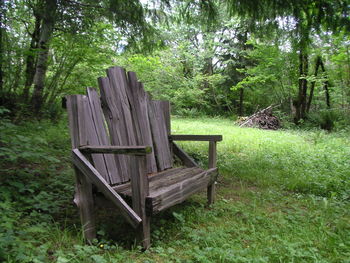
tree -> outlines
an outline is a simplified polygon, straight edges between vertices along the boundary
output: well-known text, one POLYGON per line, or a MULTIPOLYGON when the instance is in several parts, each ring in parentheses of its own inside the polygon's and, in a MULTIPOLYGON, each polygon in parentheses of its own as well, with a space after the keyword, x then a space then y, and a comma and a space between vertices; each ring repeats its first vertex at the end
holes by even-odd
POLYGON ((3 39, 5 34, 5 16, 4 18, 5 10, 5 5, 4 0, 0 0, 0 90, 2 93, 3 87, 3 83, 4 73, 3 69, 4 53, 4 43, 3 39))
POLYGON ((25 58, 24 86, 22 92, 13 94, 18 98, 16 103, 24 103, 24 105, 30 105, 29 109, 39 116, 44 105, 47 86, 46 79, 49 63, 50 54, 51 50, 50 46, 52 39, 62 34, 83 35, 89 32, 95 23, 102 21, 111 21, 118 30, 124 34, 125 38, 128 42, 141 40, 153 32, 146 21, 143 7, 138 0, 127 1, 113 0, 102 0, 93 2, 88 0, 71 0, 67 1, 55 0, 29 0, 24 2, 20 1, 15 1, 11 3, 12 8, 5 11, 11 12, 15 15, 18 14, 18 21, 22 22, 23 26, 19 28, 10 30, 24 30, 29 35, 26 37, 28 49, 25 58), (23 13, 32 15, 27 19, 22 19, 23 13))
POLYGON ((323 29, 335 31, 341 27, 350 28, 350 22, 347 17, 349 6, 346 0, 333 1, 325 0, 296 0, 292 1, 276 0, 253 1, 227 0, 226 2, 231 14, 238 14, 251 17, 253 22, 262 21, 267 21, 277 26, 282 19, 286 19, 290 22, 288 26, 292 25, 293 29, 291 32, 294 37, 295 41, 293 41, 294 50, 298 50, 299 56, 299 83, 298 94, 294 102, 296 108, 295 121, 297 123, 306 117, 308 84, 307 79, 309 64, 308 50, 311 42, 311 33, 323 29))

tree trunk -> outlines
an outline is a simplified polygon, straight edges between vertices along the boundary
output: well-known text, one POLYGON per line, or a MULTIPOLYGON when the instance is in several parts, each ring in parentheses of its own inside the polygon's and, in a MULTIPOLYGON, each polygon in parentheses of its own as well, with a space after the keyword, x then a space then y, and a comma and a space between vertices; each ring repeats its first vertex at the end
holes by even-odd
MULTIPOLYGON (((309 99, 308 100, 306 112, 309 113, 310 108, 313 97, 314 90, 316 82, 315 80, 313 81, 312 81, 310 89, 309 99)), ((320 56, 317 56, 316 62, 315 64, 315 68, 314 77, 317 77, 318 73, 318 70, 320 65, 322 61, 320 56)))
POLYGON ((49 42, 52 36, 53 31, 56 18, 57 0, 46 0, 45 2, 44 15, 41 28, 40 37, 38 48, 39 49, 35 73, 33 83, 34 81, 34 90, 32 98, 32 104, 34 114, 39 114, 42 108, 43 104, 43 93, 47 68, 48 55, 49 51, 49 42))
POLYGON ((295 123, 298 124, 301 119, 305 119, 306 115, 307 101, 307 81, 306 77, 308 73, 308 56, 306 52, 303 48, 300 48, 299 57, 299 88, 298 97, 297 99, 294 103, 296 110, 296 115, 294 119, 295 123))
POLYGON ((243 106, 244 96, 244 90, 245 89, 241 88, 239 90, 239 107, 238 112, 239 116, 243 116, 244 110, 243 106))
MULTIPOLYGON (((331 107, 330 102, 330 98, 329 87, 328 89, 329 83, 328 78, 324 81, 323 86, 323 87, 325 91, 325 97, 327 108, 330 108, 331 107)), ((320 59, 320 65, 322 70, 325 75, 326 73, 326 72, 324 64, 321 58, 320 59)))
POLYGON ((79 58, 78 58, 70 65, 65 65, 65 70, 59 73, 59 77, 58 75, 57 78, 60 78, 61 74, 65 73, 65 74, 61 83, 57 80, 57 82, 51 86, 51 84, 49 87, 50 91, 45 96, 45 101, 47 101, 47 104, 50 105, 54 102, 58 95, 62 90, 63 86, 64 87, 67 80, 73 71, 73 70, 78 63, 79 63, 81 59, 79 58), (58 86, 60 87, 58 90, 58 86))
POLYGON ((26 60, 25 81, 25 86, 22 94, 22 98, 24 102, 27 102, 29 98, 29 90, 33 83, 34 77, 36 70, 36 66, 38 47, 41 28, 42 17, 39 13, 34 11, 35 21, 35 25, 34 30, 31 36, 31 41, 29 50, 29 54, 27 56, 26 60))
MULTIPOLYGON (((207 52, 211 50, 212 47, 211 47, 210 43, 213 41, 212 36, 211 34, 207 32, 203 32, 204 50, 206 56, 204 59, 204 64, 202 72, 207 77, 213 75, 213 59, 212 54, 210 51, 209 54, 207 52)), ((209 82, 206 78, 204 79, 203 88, 204 90, 208 90, 209 88, 209 82)))
POLYGON ((3 89, 4 77, 3 67, 4 55, 4 40, 3 42, 5 27, 5 23, 4 12, 5 14, 4 5, 4 0, 0 0, 0 91, 4 90, 3 89))
MULTIPOLYGON (((248 35, 248 31, 243 32, 245 33, 239 34, 237 36, 241 44, 241 48, 244 52, 249 49, 249 46, 247 45, 248 35)), ((238 112, 239 116, 243 116, 244 112, 244 104, 243 106, 244 98, 244 88, 240 88, 239 91, 239 99, 238 112)), ((247 60, 245 56, 245 53, 239 55, 238 59, 240 66, 243 69, 245 69, 248 64, 247 60)), ((240 81, 244 79, 246 76, 246 74, 244 73, 239 73, 239 77, 240 81)))
POLYGON ((306 116, 307 97, 307 80, 306 78, 308 74, 308 55, 304 53, 303 56, 303 74, 304 78, 302 80, 302 91, 301 110, 301 117, 303 120, 306 116))
MULTIPOLYGON (((211 76, 213 74, 213 70, 212 59, 211 57, 205 59, 205 63, 204 67, 203 72, 206 76, 211 76)), ((208 80, 204 80, 203 88, 206 89, 210 88, 209 87, 209 83, 208 80)))

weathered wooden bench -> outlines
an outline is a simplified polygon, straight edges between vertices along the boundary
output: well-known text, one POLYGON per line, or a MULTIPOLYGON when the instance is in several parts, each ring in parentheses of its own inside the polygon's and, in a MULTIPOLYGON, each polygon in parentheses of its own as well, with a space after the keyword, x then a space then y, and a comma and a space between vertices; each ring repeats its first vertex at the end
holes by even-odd
POLYGON ((152 100, 136 77, 134 72, 126 73, 124 69, 119 67, 112 67, 107 70, 107 77, 102 77, 98 79, 101 97, 94 88, 87 88, 87 95, 72 95, 66 96, 66 103, 68 114, 72 145, 72 158, 76 174, 76 191, 74 201, 79 208, 85 238, 89 241, 95 238, 94 195, 92 185, 118 208, 121 214, 133 227, 138 229, 143 247, 148 248, 150 244, 150 217, 155 214, 174 205, 182 202, 191 195, 207 187, 209 205, 214 201, 215 183, 218 173, 216 166, 216 142, 223 140, 221 135, 170 135, 170 105, 168 101, 152 100), (201 169, 197 163, 173 141, 209 141, 209 169, 201 169), (174 162, 175 155, 181 161, 182 166, 175 167, 174 162))

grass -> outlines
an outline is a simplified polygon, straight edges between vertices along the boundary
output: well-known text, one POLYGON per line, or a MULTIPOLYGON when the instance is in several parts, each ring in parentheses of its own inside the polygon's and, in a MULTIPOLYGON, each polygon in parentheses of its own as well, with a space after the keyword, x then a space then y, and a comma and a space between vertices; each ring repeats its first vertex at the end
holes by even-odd
MULTIPOLYGON (((350 141, 348 135, 340 133, 330 134, 319 130, 311 131, 294 130, 276 131, 269 131, 250 128, 239 128, 229 121, 220 119, 175 119, 172 126, 173 133, 197 133, 208 134, 212 133, 223 134, 224 140, 218 144, 219 155, 218 162, 222 172, 244 179, 262 186, 280 186, 284 189, 304 193, 310 193, 323 196, 344 195, 344 198, 349 198, 350 180, 350 163, 348 157, 350 153, 350 141)), ((200 160, 204 160, 206 153, 205 144, 187 143, 187 148, 200 160)))
MULTIPOLYGON (((84 245, 81 233, 78 214, 72 203, 74 176, 69 164, 69 137, 64 120, 55 125, 45 122, 14 126, 3 120, 1 145, 2 151, 1 163, 0 208, 0 257, 5 262, 236 262, 350 262, 350 249, 349 160, 350 147, 348 134, 339 132, 330 134, 318 131, 287 130, 283 131, 267 131, 237 127, 228 119, 204 119, 174 118, 172 124, 173 134, 223 134, 224 140, 218 144, 218 163, 221 173, 217 189, 217 202, 210 208, 205 208, 205 193, 201 193, 153 218, 152 223, 152 247, 142 254, 134 242, 132 230, 117 214, 108 210, 101 210, 98 222, 98 239, 93 247, 84 245), (17 155, 10 160, 9 153, 17 155)), ((208 144, 202 143, 182 142, 182 146, 201 164, 206 165, 208 144)))

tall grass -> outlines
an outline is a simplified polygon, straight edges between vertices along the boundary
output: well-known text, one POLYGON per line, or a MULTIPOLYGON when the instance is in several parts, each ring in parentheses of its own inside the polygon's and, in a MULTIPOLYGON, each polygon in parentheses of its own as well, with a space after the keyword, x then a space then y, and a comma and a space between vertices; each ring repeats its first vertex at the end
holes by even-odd
MULTIPOLYGON (((65 119, 57 124, 39 122, 14 125, 5 120, 1 120, 1 135, 0 234, 0 262, 85 262, 89 263, 124 262, 300 262, 349 262, 350 254, 349 156, 349 135, 341 132, 329 134, 318 131, 267 131, 236 127, 230 120, 202 118, 198 119, 176 118, 172 122, 173 134, 223 134, 224 140, 218 144, 218 164, 221 174, 218 184, 215 204, 209 209, 205 207, 206 199, 203 193, 194 196, 184 203, 176 206, 152 218, 152 247, 142 254, 135 242, 132 228, 123 221, 116 211, 99 210, 98 225, 98 238, 92 246, 87 246, 83 242, 78 212, 71 202, 73 195, 74 174, 70 165, 70 142, 65 119)), ((202 165, 207 165, 208 144, 204 142, 182 142, 182 146, 202 165)))
MULTIPOLYGON (((172 127, 173 133, 184 134, 223 134, 224 140, 218 144, 218 164, 222 171, 238 178, 247 179, 256 184, 266 186, 273 185, 288 190, 325 196, 332 196, 336 195, 345 198, 350 198, 350 163, 349 159, 350 153, 350 139, 348 133, 328 133, 318 130, 311 131, 295 130, 269 131, 250 128, 238 128, 231 120, 215 119, 184 119, 178 118, 173 120, 172 127)), ((207 146, 195 142, 181 143, 186 150, 192 152, 198 160, 205 160, 207 146)))

